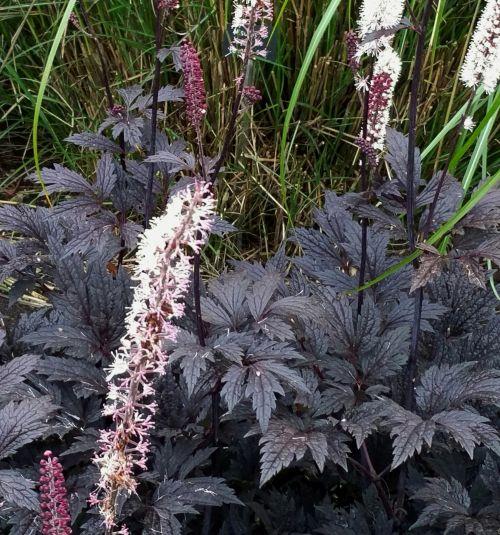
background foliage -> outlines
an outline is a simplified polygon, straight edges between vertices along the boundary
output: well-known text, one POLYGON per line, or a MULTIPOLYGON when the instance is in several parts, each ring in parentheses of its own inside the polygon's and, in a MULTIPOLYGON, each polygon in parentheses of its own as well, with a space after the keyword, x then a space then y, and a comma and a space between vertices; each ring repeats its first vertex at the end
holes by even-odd
MULTIPOLYGON (((318 46, 294 108, 288 136, 286 173, 280 174, 280 143, 290 98, 312 38, 330 2, 325 0, 284 0, 277 3, 271 56, 255 65, 255 80, 265 97, 240 128, 236 151, 239 157, 236 164, 227 166, 219 187, 220 209, 243 232, 215 250, 216 266, 221 266, 228 252, 232 256, 274 252, 287 226, 308 222, 313 205, 318 202, 325 187, 344 192, 354 186, 353 165, 357 160, 353 139, 359 132, 361 106, 345 62, 344 32, 353 26, 360 4, 352 0, 341 1, 318 46)), ((17 203, 33 201, 40 191, 24 178, 33 169, 32 130, 36 97, 51 44, 58 29, 66 3, 61 1, 15 0, 0 7, 0 187, 4 201, 17 203)), ((69 25, 53 64, 40 115, 38 140, 41 164, 58 162, 86 172, 94 168, 94 155, 83 155, 62 141, 72 132, 93 129, 105 116, 106 101, 98 69, 96 46, 80 21, 80 28, 69 25)), ((424 147, 436 138, 467 99, 457 77, 471 31, 482 7, 481 0, 437 0, 435 23, 430 26, 423 78, 426 97, 419 111, 419 146, 424 147)), ((229 118, 230 87, 237 70, 233 59, 225 57, 227 40, 225 31, 231 11, 231 0, 184 1, 166 35, 166 43, 176 43, 188 32, 201 51, 210 101, 204 136, 215 154, 221 146, 214 133, 223 132, 229 118)), ((151 81, 153 68, 154 24, 150 2, 125 0, 88 1, 86 5, 106 56, 114 89, 135 83, 147 85, 151 81)), ((463 177, 470 166, 470 157, 479 143, 474 180, 498 167, 498 126, 492 122, 484 140, 479 134, 457 164, 456 176, 463 177)), ((405 130, 409 89, 408 74, 412 69, 416 32, 402 32, 396 40, 403 57, 404 71, 396 95, 395 127, 405 130)), ((478 98, 481 116, 497 112, 500 100, 478 98)), ((421 0, 411 0, 412 9, 418 18, 425 3, 421 0)), ((438 143, 433 152, 445 160, 447 146, 438 143)), ((424 159, 424 173, 438 163, 424 159)), ((168 109, 165 125, 171 123, 175 108, 168 109)), ((169 78, 165 68, 162 83, 177 82, 169 78)))

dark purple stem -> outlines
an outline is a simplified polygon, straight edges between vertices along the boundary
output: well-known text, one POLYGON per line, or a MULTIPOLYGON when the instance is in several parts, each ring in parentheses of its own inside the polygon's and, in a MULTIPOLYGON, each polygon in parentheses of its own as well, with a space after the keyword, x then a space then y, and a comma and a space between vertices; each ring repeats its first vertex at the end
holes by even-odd
MULTIPOLYGON (((427 0, 419 30, 414 71, 411 87, 407 166, 407 229, 410 253, 416 249, 415 229, 415 209, 416 199, 415 176, 415 160, 417 117, 425 47, 426 31, 433 4, 433 0, 427 0)), ((418 339, 420 329, 421 309, 423 297, 422 289, 418 289, 415 299, 415 305, 412 329, 410 352, 405 375, 404 390, 405 407, 411 410, 414 398, 413 387, 415 376, 417 360, 418 339)))
MULTIPOLYGON (((358 286, 362 286, 364 284, 366 271, 367 257, 367 250, 368 220, 364 217, 361 222, 362 228, 361 258, 360 263, 358 286)), ((361 175, 360 182, 361 192, 364 193, 368 190, 369 182, 369 168, 367 154, 362 150, 361 157, 361 175)), ((366 139, 368 128, 369 106, 369 88, 365 92, 363 100, 363 114, 362 133, 363 139, 366 139)), ((361 312, 364 298, 364 291, 358 292, 357 312, 358 316, 361 312)), ((372 76, 370 73, 370 81, 372 76)), ((368 85, 370 88, 370 83, 368 85)))
POLYGON ((209 178, 211 182, 215 181, 228 156, 231 145, 236 133, 236 127, 241 103, 245 86, 247 71, 250 60, 253 43, 253 32, 255 24, 255 8, 252 12, 249 24, 248 34, 249 36, 246 44, 241 73, 236 90, 235 99, 232 106, 231 115, 224 139, 222 149, 219 157, 214 166, 209 178))
MULTIPOLYGON (((208 177, 206 173, 203 151, 203 145, 200 133, 198 128, 197 135, 198 146, 201 162, 201 167, 202 173, 205 179, 213 185, 222 167, 228 156, 231 145, 236 133, 236 127, 245 84, 245 80, 251 55, 253 35, 253 31, 255 20, 255 10, 253 10, 250 21, 248 33, 249 37, 246 45, 241 74, 236 90, 235 100, 232 107, 230 120, 225 135, 221 153, 208 177)), ((200 259, 199 254, 194 257, 194 282, 193 287, 194 291, 195 309, 197 328, 200 345, 204 345, 203 324, 200 302, 200 259)), ((218 442, 218 431, 220 423, 220 413, 219 409, 221 384, 219 379, 212 392, 211 413, 212 426, 211 433, 212 443, 216 445, 218 442)), ((208 506, 205 510, 202 531, 202 535, 209 535, 211 531, 212 508, 208 506)))
MULTIPOLYGON (((160 87, 161 69, 161 60, 157 57, 161 47, 163 36, 162 21, 163 23, 164 8, 156 6, 156 12, 155 35, 155 65, 152 90, 151 125, 151 131, 149 153, 150 156, 156 154, 156 139, 157 127, 158 105, 158 95, 160 87)), ((152 195, 154 178, 156 167, 155 163, 150 163, 148 179, 146 191, 144 223, 145 228, 148 228, 152 210, 152 195)))
MULTIPOLYGON (((416 249, 415 230, 415 208, 416 202, 415 169, 416 131, 420 88, 424 58, 426 32, 433 5, 433 0, 427 0, 418 32, 418 37, 413 75, 411 87, 409 121, 408 149, 407 162, 407 227, 409 246, 411 253, 416 249)), ((418 348, 423 298, 423 289, 419 288, 416 293, 414 301, 414 311, 411 331, 410 352, 404 376, 403 389, 403 405, 407 410, 412 410, 415 401, 414 390, 414 384, 417 368, 418 348)), ((402 467, 399 475, 397 495, 397 506, 402 507, 405 494, 406 474, 405 467, 402 467)))

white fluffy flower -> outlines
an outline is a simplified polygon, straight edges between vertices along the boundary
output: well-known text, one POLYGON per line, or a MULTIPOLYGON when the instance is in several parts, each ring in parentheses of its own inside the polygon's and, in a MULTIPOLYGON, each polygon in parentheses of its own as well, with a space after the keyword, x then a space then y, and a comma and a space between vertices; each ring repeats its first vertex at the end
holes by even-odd
POLYGON ((90 497, 91 503, 98 506, 109 531, 115 525, 116 497, 119 491, 132 492, 136 489, 135 469, 145 470, 150 447, 149 432, 154 425, 153 416, 158 408, 151 397, 154 392, 153 379, 164 372, 169 356, 164 350, 163 339, 175 339, 178 328, 171 322, 184 314, 184 299, 189 286, 193 253, 198 253, 208 237, 214 216, 215 203, 209 184, 197 181, 192 185, 172 196, 164 214, 152 220, 150 228, 145 231, 140 240, 133 278, 137 281, 133 301, 126 318, 126 333, 122 339, 122 346, 114 355, 114 361, 107 370, 109 386, 107 400, 103 414, 112 417, 115 424, 113 429, 101 431, 100 450, 94 460, 100 471, 100 478, 97 487, 90 497))
POLYGON ((486 92, 491 93, 496 89, 500 76, 500 0, 488 0, 478 23, 469 48, 461 73, 461 79, 466 86, 471 88, 475 88, 482 83, 486 92))
MULTIPOLYGON (((401 21, 404 9, 404 0, 364 0, 361 9, 358 25, 358 30, 361 40, 364 40, 374 32, 391 29, 397 26, 401 21)), ((359 54, 377 54, 383 49, 390 45, 393 35, 377 37, 365 43, 360 46, 359 54)))
POLYGON ((237 54, 243 59, 248 45, 250 56, 266 56, 267 52, 266 47, 269 33, 269 29, 272 24, 273 18, 273 0, 234 0, 233 19, 231 26, 233 34, 230 47, 230 51, 237 54))
POLYGON ((387 47, 380 52, 375 63, 373 77, 371 81, 369 92, 367 133, 366 139, 363 139, 362 134, 358 140, 358 144, 368 157, 370 164, 377 165, 379 158, 379 154, 385 147, 386 133, 390 118, 390 112, 393 102, 394 90, 400 75, 402 66, 400 57, 391 47, 387 47))
POLYGON ((466 130, 471 131, 473 130, 475 126, 475 122, 474 122, 472 117, 471 116, 467 116, 464 121, 463 128, 466 130))

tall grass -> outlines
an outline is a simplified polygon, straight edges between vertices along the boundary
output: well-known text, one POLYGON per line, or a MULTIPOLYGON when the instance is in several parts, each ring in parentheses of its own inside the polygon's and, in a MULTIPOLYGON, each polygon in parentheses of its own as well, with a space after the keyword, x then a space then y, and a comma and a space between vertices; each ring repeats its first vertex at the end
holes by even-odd
MULTIPOLYGON (((219 184, 220 205, 227 218, 235 222, 242 232, 217 253, 221 255, 241 249, 250 257, 255 250, 273 250, 288 226, 308 219, 312 206, 319 201, 324 187, 347 191, 356 179, 357 152, 353 142, 360 129, 360 103, 344 58, 343 33, 351 27, 360 2, 321 0, 279 0, 269 59, 256 63, 253 74, 264 95, 264 101, 241 123, 235 149, 240 157, 227 165, 219 184), (321 26, 325 30, 315 42, 312 37, 321 26)), ((0 187, 6 202, 31 202, 39 192, 39 187, 25 177, 34 170, 32 130, 41 79, 67 2, 59 1, 14 0, 0 9, 0 187)), ((58 160, 90 172, 94 163, 62 141, 72 131, 93 129, 104 116, 106 105, 94 43, 83 27, 67 27, 50 70, 40 110, 37 142, 42 165, 58 160)), ((422 78, 425 95, 419 111, 419 143, 425 150, 424 171, 428 176, 448 155, 447 132, 460 117, 459 111, 467 97, 456 77, 474 24, 482 4, 482 0, 439 0, 427 38, 430 43, 422 78)), ((237 73, 233 59, 225 57, 226 30, 231 11, 231 0, 192 0, 183 4, 165 35, 167 43, 176 43, 187 31, 202 53, 210 101, 204 135, 215 153, 221 146, 213 133, 223 131, 228 120, 231 82, 237 73)), ((113 89, 127 84, 151 82, 153 69, 154 23, 150 3, 126 0, 88 1, 88 11, 109 63, 113 89)), ((476 132, 462 136, 452 163, 453 173, 470 187, 499 167, 498 125, 495 121, 500 99, 480 95, 473 104, 479 121, 476 132)), ((404 73, 397 91, 395 125, 404 129, 410 83, 406 78, 411 69, 417 33, 410 30, 400 33, 396 44, 404 59, 404 73)), ((417 17, 422 13, 423 0, 409 2, 417 17)), ((165 129, 176 116, 167 115, 165 129)))

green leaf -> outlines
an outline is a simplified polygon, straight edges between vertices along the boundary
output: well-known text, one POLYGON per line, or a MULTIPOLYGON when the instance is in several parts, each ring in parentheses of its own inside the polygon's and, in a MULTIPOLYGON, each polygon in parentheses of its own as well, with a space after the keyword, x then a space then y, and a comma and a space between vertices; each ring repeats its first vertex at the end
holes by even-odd
POLYGON ((287 148, 287 138, 293 113, 298 101, 299 96, 309 68, 314 58, 314 56, 323 36, 335 14, 340 4, 340 0, 331 0, 319 24, 314 33, 306 53, 304 61, 297 77, 286 113, 282 131, 280 150, 280 182, 282 202, 283 207, 287 208, 287 199, 286 176, 288 159, 287 148))
POLYGON ((38 147, 38 125, 41 111, 42 103, 56 54, 65 32, 69 19, 77 0, 69 0, 67 4, 50 50, 47 59, 43 72, 37 97, 35 107, 32 131, 33 141, 33 149, 36 172, 49 205, 52 204, 41 175, 38 147))

